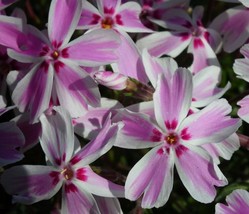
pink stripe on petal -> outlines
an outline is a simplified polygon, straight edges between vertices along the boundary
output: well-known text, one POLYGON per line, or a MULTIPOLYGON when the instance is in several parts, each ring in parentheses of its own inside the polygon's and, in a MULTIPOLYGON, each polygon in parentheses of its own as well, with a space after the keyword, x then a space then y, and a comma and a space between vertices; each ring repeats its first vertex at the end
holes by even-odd
MULTIPOLYGON (((77 177, 77 180, 74 181, 77 186, 82 189, 84 189, 89 192, 95 195, 106 197, 124 197, 124 187, 120 185, 118 185, 98 175, 94 172, 93 172, 91 168, 87 167, 85 167, 84 170, 84 175, 89 179, 83 180, 78 178, 80 177, 77 177)), ((78 169, 77 170, 77 171, 82 170, 82 168, 78 169)))
POLYGON ((104 154, 112 147, 116 138, 116 135, 120 128, 120 124, 111 124, 110 115, 106 120, 101 131, 95 139, 91 141, 77 153, 73 157, 70 162, 77 167, 81 166, 85 166, 91 163, 104 154))
POLYGON ((200 111, 187 117, 181 125, 180 130, 187 128, 189 133, 191 137, 191 140, 185 143, 190 143, 194 145, 200 145, 206 143, 217 143, 223 141, 235 132, 241 124, 241 121, 238 119, 234 119, 227 115, 231 110, 230 106, 225 99, 221 99, 212 103, 200 111))
POLYGON ((83 1, 82 3, 83 9, 81 13, 81 16, 79 21, 78 26, 77 28, 84 29, 89 29, 94 27, 100 25, 101 19, 102 18, 100 13, 99 12, 93 5, 86 1, 83 1))
POLYGON ((223 186, 227 184, 225 177, 218 171, 217 166, 214 165, 211 159, 204 150, 197 147, 191 149, 181 145, 180 146, 187 149, 181 149, 181 155, 176 153, 175 161, 177 170, 181 180, 188 191, 194 199, 203 203, 209 203, 213 201, 215 197, 216 193, 214 186, 223 186))
POLYGON ((120 29, 119 28, 127 32, 150 32, 153 31, 149 29, 144 26, 141 21, 139 17, 139 16, 141 12, 141 7, 138 3, 134 2, 128 2, 121 5, 117 14, 115 17, 117 26, 117 29, 120 29))
POLYGON ((128 34, 125 32, 119 32, 119 36, 121 40, 121 44, 118 48, 116 53, 119 58, 117 62, 111 65, 114 71, 115 72, 120 73, 126 76, 134 78, 144 83, 148 83, 148 79, 145 73, 144 67, 142 62, 141 55, 135 44, 128 34), (126 62, 130 61, 129 62, 129 63, 126 62))
POLYGON ((77 27, 81 12, 82 8, 82 4, 80 0, 53 0, 51 4, 49 13, 48 26, 48 34, 51 42, 61 42, 65 44, 69 41, 76 28, 77 27))
POLYGON ((215 66, 219 66, 219 63, 215 53, 207 42, 203 37, 199 37, 201 38, 194 38, 191 44, 189 45, 192 47, 190 52, 193 54, 194 59, 192 64, 190 68, 191 72, 195 74, 197 73, 208 66, 215 65, 215 66))
POLYGON ((156 56, 158 57, 163 55, 166 54, 172 57, 175 57, 179 55, 189 44, 191 40, 191 39, 190 35, 188 38, 186 34, 177 33, 165 32, 159 32, 155 33, 138 40, 137 45, 140 49, 144 49, 144 48, 148 49, 148 51, 152 56, 156 56))
POLYGON ((53 78, 53 74, 51 70, 51 66, 46 63, 47 62, 43 62, 33 67, 29 73, 17 84, 12 95, 12 98, 14 102, 18 107, 21 112, 26 111, 30 111, 30 119, 32 122, 36 122, 38 118, 49 106, 49 102, 51 95, 53 78))
POLYGON ((162 132, 158 126, 152 122, 148 116, 140 113, 136 113, 129 111, 123 110, 125 111, 120 111, 113 119, 113 121, 121 121, 125 124, 124 125, 120 132, 118 132, 117 139, 114 145, 123 148, 130 148, 134 149, 143 148, 148 148, 153 147, 157 145, 163 141, 163 136, 162 132))
POLYGON ((9 169, 4 172, 1 178, 1 182, 8 194, 14 195, 13 201, 27 204, 31 204, 39 201, 49 199, 56 194, 59 190, 62 184, 62 182, 59 177, 59 173, 53 168, 49 166, 42 166, 36 165, 38 166, 23 165, 25 166, 16 166, 9 169))
POLYGON ((81 116, 85 113, 88 104, 94 106, 98 106, 100 101, 100 96, 99 91, 96 84, 92 78, 79 67, 68 61, 67 64, 61 62, 54 68, 56 69, 55 82, 55 87, 58 98, 60 105, 67 109, 70 113, 72 117, 77 117, 81 116))
POLYGON ((114 14, 119 7, 121 3, 121 0, 97 0, 98 8, 102 14, 114 14))
POLYGON ((148 53, 147 49, 144 49, 142 54, 143 60, 144 65, 146 73, 148 77, 154 88, 156 88, 158 77, 159 74, 163 74, 167 77, 171 78, 171 77, 175 71, 178 67, 176 61, 173 59, 169 57, 170 58, 161 58, 153 57, 148 53))
POLYGON ((173 159, 169 155, 165 154, 158 153, 158 150, 161 150, 159 146, 153 149, 146 154, 131 170, 128 175, 125 186, 125 197, 131 200, 136 200, 144 193, 142 200, 142 207, 145 208, 159 207, 164 205, 168 199, 173 185, 173 159))
POLYGON ((117 34, 112 30, 108 30, 98 29, 99 30, 94 30, 87 33, 79 37, 68 44, 68 50, 69 58, 73 61, 78 63, 83 66, 97 66, 111 63, 117 60, 117 57, 115 53, 115 49, 117 49, 119 45, 119 38, 117 34))
POLYGON ((19 49, 19 38, 24 36, 22 32, 21 33, 22 27, 22 23, 21 19, 0 15, 0 29, 1 35, 0 40, 0 44, 8 47, 17 50, 19 49))
POLYGON ((62 194, 62 205, 61 212, 64 213, 82 214, 83 213, 90 213, 91 210, 94 213, 99 213, 96 203, 92 195, 86 191, 79 188, 76 184, 67 182, 64 186, 62 194))
POLYGON ((67 121, 71 120, 69 113, 62 108, 58 107, 54 109, 56 113, 49 116, 42 115, 40 119, 42 127, 41 141, 41 145, 44 152, 53 165, 60 166, 64 162, 70 161, 73 152, 74 146, 74 134, 72 124, 67 121))
POLYGON ((163 127, 169 130, 175 130, 179 124, 186 117, 190 107, 192 96, 192 76, 190 72, 186 69, 178 68, 175 72, 171 79, 167 79, 164 75, 159 76, 158 84, 156 90, 154 94, 155 109, 155 113, 157 121, 160 125, 161 129, 163 127))

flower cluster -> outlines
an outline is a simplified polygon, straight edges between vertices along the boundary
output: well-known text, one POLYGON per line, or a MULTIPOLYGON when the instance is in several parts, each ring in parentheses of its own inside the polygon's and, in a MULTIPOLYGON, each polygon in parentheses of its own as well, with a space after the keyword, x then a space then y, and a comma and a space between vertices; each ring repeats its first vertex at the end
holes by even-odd
MULTIPOLYGON (((28 0, 27 2, 28 14, 16 7, 16 0, 0 0, 0 115, 3 119, 0 124, 0 183, 7 194, 12 196, 12 202, 29 205, 56 197, 53 207, 56 213, 80 214, 85 213, 123 213, 118 197, 137 202, 134 212, 138 210, 163 207, 170 199, 174 181, 181 181, 192 198, 201 203, 212 203, 217 195, 216 187, 228 186, 229 180, 222 172, 221 158, 230 160, 233 154, 247 138, 237 132, 243 120, 249 124, 249 94, 239 101, 238 115, 241 119, 231 116, 232 107, 223 96, 234 84, 222 81, 224 71, 221 65, 220 56, 240 50, 242 56, 236 59, 232 68, 239 78, 249 81, 249 33, 249 5, 247 1, 237 0, 232 1, 238 5, 224 11, 212 18, 206 18, 204 7, 194 4, 189 0, 145 0, 137 1, 105 0, 51 0, 45 30, 30 24, 28 19, 34 12, 28 0), (120 163, 112 164, 110 156, 116 156, 119 151, 126 151, 125 162, 131 162, 130 166, 122 168, 120 163), (42 157, 29 162, 29 155, 37 150, 42 157), (7 12, 6 7, 13 8, 12 13, 7 12), (137 156, 129 155, 136 149, 137 156)), ((216 214, 249 213, 249 194, 244 190, 235 190, 227 199, 228 206, 216 204, 216 214)), ((232 5, 211 0, 212 4, 232 5)))

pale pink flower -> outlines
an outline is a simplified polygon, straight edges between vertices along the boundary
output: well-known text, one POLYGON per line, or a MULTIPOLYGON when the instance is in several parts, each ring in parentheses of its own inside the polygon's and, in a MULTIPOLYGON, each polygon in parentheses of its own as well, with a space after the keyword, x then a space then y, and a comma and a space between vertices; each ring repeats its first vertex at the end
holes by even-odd
POLYGON ((139 18, 141 11, 141 6, 137 3, 132 1, 127 3, 121 4, 121 0, 97 0, 97 5, 98 9, 88 2, 83 0, 83 8, 78 28, 83 29, 87 29, 94 30, 102 28, 113 31, 119 36, 121 40, 121 44, 117 50, 117 53, 119 57, 118 61, 112 64, 111 65, 114 71, 122 74, 128 76, 135 78, 140 81, 147 82, 146 76, 141 62, 140 53, 130 36, 126 33, 145 32, 150 32, 152 31, 144 26, 139 18))
POLYGON ((182 53, 184 49, 188 47, 188 53, 193 54, 193 61, 192 65, 190 69, 193 73, 197 73, 202 69, 208 66, 213 65, 220 66, 216 56, 215 51, 218 51, 221 44, 221 39, 219 34, 213 29, 204 27, 202 23, 203 7, 199 6, 194 8, 192 15, 192 18, 188 15, 186 11, 182 9, 173 9, 166 13, 165 14, 163 20, 157 21, 156 23, 165 28, 170 29, 170 31, 165 31, 157 32, 138 40, 137 45, 140 49, 148 49, 149 53, 153 56, 161 56, 166 54, 172 57, 175 57, 182 53))

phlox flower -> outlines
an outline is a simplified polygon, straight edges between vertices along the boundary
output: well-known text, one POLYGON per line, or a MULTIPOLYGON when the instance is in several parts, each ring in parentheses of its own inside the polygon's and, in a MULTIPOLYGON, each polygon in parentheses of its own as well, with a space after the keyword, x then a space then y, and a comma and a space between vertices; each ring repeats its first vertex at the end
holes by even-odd
POLYGON ((178 68, 170 79, 161 74, 159 76, 156 90, 153 97, 154 103, 155 119, 141 113, 135 113, 125 110, 116 115, 113 120, 123 120, 124 126, 118 135, 115 145, 124 148, 137 149, 153 147, 142 159, 138 161, 128 174, 125 186, 125 197, 131 200, 136 200, 142 196, 141 206, 144 208, 161 207, 166 203, 172 190, 173 184, 173 170, 175 165, 181 180, 188 191, 194 199, 203 203, 208 203, 214 200, 216 193, 214 186, 223 186, 227 184, 227 180, 206 150, 200 146, 209 143, 217 143, 222 141, 233 134, 241 124, 240 119, 233 119, 226 115, 231 112, 231 108, 225 99, 216 100, 206 107, 196 113, 188 115, 191 103, 192 95, 192 74, 187 70, 182 68, 178 68))
MULTIPOLYGON (((232 84, 228 83, 225 88, 217 88, 220 82, 221 72, 220 68, 215 66, 208 66, 200 71, 192 77, 193 84, 192 99, 191 105, 188 114, 191 114, 199 111, 198 108, 202 108, 210 104, 214 101, 219 99, 229 89, 232 84)), ((172 77, 178 68, 178 66, 175 60, 171 58, 165 57, 161 58, 153 57, 145 50, 144 50, 142 55, 146 73, 153 87, 156 88, 158 80, 158 76, 161 74, 165 75, 168 79, 172 78, 172 77)), ((229 160, 234 152, 239 149, 239 140, 237 135, 235 133, 222 142, 213 144, 206 144, 202 145, 209 153, 212 157, 215 162, 219 164, 219 157, 229 160)), ((155 119, 154 106, 153 100, 149 102, 144 102, 130 106, 126 108, 134 112, 139 112, 144 113, 148 115, 153 119, 155 119)))
POLYGON ((166 54, 172 57, 175 57, 182 53, 184 49, 188 47, 188 53, 193 53, 193 62, 190 69, 193 73, 197 73, 202 69, 208 66, 213 65, 220 66, 216 56, 215 52, 218 51, 221 44, 221 39, 219 34, 214 30, 210 28, 205 28, 202 23, 203 7, 198 6, 193 9, 192 18, 189 16, 185 10, 178 8, 172 9, 166 13, 162 19, 154 22, 165 28, 169 29, 170 31, 157 32, 147 36, 137 41, 137 46, 141 49, 148 49, 148 51, 152 56, 156 56, 158 57, 166 54))
POLYGON ((118 124, 111 124, 110 120, 107 120, 98 136, 77 152, 74 155, 74 149, 80 144, 74 135, 70 114, 62 108, 54 108, 55 114, 48 116, 42 115, 40 118, 42 126, 42 134, 40 139, 42 148, 48 160, 48 166, 36 165, 31 165, 15 166, 5 171, 1 177, 1 182, 7 192, 13 196, 13 201, 27 204, 31 204, 42 200, 49 199, 57 193, 62 187, 62 204, 61 213, 85 213, 100 213, 98 206, 92 194, 103 197, 123 197, 123 187, 113 183, 99 176, 88 165, 94 161, 109 150, 112 146, 119 126, 118 124))
POLYGON ((137 79, 142 82, 147 82, 146 76, 142 65, 140 53, 130 36, 126 33, 146 32, 150 32, 152 31, 144 26, 139 18, 139 14, 141 13, 141 6, 137 3, 132 1, 121 4, 121 0, 97 0, 97 9, 93 5, 86 1, 82 1, 83 3, 83 8, 81 16, 78 27, 80 29, 84 29, 95 30, 100 28, 113 31, 120 37, 121 43, 117 50, 117 54, 119 58, 117 62, 111 64, 112 68, 114 71, 137 79))
POLYGON ((216 204, 215 209, 215 214, 245 214, 249 213, 249 194, 246 190, 240 189, 236 189, 238 190, 234 190, 230 195, 229 194, 226 198, 227 205, 222 204, 220 203, 216 204))
POLYGON ((82 8, 82 4, 80 0, 74 0, 70 1, 62 0, 52 0, 50 8, 48 22, 48 36, 31 26, 25 25, 24 33, 20 33, 19 38, 16 38, 19 49, 9 50, 8 53, 11 57, 21 62, 33 63, 31 70, 19 81, 12 94, 12 99, 21 112, 30 111, 31 122, 36 122, 40 115, 52 105, 61 105, 69 111, 72 117, 77 117, 83 114, 86 110, 88 104, 95 106, 99 106, 100 95, 96 84, 92 78, 79 66, 97 66, 111 63, 117 59, 114 50, 119 44, 119 39, 113 32, 102 30, 87 33, 70 42, 69 41, 77 26, 80 16, 82 8))

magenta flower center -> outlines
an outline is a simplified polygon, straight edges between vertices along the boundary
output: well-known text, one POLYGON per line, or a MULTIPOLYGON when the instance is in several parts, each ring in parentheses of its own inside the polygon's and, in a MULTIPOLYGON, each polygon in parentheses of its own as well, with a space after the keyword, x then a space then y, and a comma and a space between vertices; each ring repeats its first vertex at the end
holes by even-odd
POLYGON ((177 143, 178 141, 178 137, 175 133, 171 133, 165 137, 165 140, 168 144, 173 145, 177 143))
POLYGON ((73 170, 69 168, 64 168, 61 172, 61 173, 64 177, 66 180, 71 180, 73 178, 74 174, 73 170))
POLYGON ((112 18, 110 17, 104 17, 106 18, 102 20, 101 23, 101 27, 104 29, 111 29, 113 26, 114 22, 112 18))

